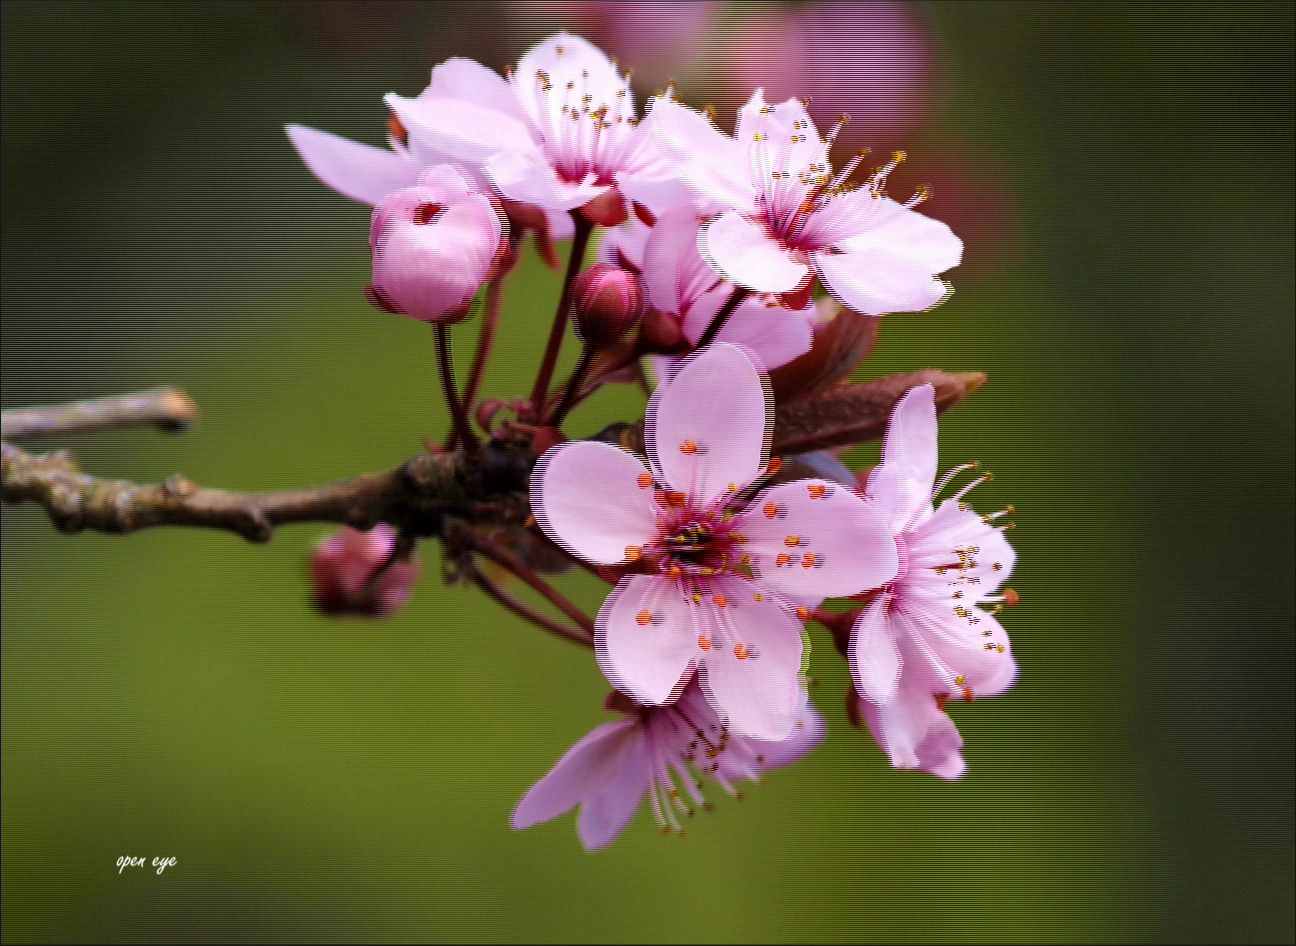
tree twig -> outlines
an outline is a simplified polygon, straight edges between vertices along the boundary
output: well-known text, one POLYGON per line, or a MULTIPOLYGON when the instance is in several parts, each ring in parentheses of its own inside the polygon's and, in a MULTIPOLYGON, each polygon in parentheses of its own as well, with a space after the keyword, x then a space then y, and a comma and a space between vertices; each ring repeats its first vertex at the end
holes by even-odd
POLYGON ((162 387, 132 394, 83 401, 62 405, 9 410, 0 415, 0 438, 11 440, 132 426, 155 425, 164 430, 173 431, 187 426, 196 415, 196 407, 183 391, 174 387, 162 387))
POLYGON ((389 471, 365 474, 331 483, 269 492, 243 492, 200 488, 178 473, 159 485, 100 479, 79 473, 71 456, 62 450, 33 456, 5 442, 0 467, 0 497, 9 504, 32 500, 45 508, 55 526, 68 534, 86 530, 120 534, 154 526, 188 526, 228 530, 255 542, 267 542, 277 525, 299 522, 343 523, 364 531, 383 521, 412 536, 439 535, 445 516, 457 513, 482 521, 522 525, 530 513, 529 498, 523 491, 492 493, 485 485, 480 466, 460 452, 432 456, 422 452, 389 471))

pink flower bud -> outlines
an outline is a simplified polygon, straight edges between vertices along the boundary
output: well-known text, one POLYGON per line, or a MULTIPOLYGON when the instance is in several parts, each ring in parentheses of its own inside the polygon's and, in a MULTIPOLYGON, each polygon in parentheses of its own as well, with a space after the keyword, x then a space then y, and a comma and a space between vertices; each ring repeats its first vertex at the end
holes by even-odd
POLYGON ((472 299, 489 278, 500 255, 505 216, 491 197, 473 191, 454 168, 441 164, 424 172, 417 186, 399 191, 386 198, 375 212, 372 230, 374 253, 374 283, 369 293, 381 307, 426 321, 453 322, 468 316, 472 299))
POLYGON ((575 286, 576 323, 582 338, 594 348, 607 348, 614 344, 645 315, 647 307, 647 287, 642 277, 638 274, 609 263, 598 263, 579 276, 575 286))
POLYGON ((391 528, 379 526, 364 533, 347 526, 340 526, 316 540, 302 557, 302 565, 307 584, 307 593, 313 607, 324 614, 374 616, 388 613, 408 597, 405 588, 415 569, 406 561, 395 561, 370 582, 370 577, 390 556, 396 544, 391 528))

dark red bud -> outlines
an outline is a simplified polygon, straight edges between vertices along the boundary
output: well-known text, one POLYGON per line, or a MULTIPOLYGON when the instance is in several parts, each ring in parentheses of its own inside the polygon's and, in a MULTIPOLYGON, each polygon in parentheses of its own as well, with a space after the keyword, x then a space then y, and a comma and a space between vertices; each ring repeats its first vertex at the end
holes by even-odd
POLYGON ((600 263, 590 268, 577 279, 574 292, 577 328, 583 340, 595 349, 608 348, 614 344, 643 317, 647 308, 647 288, 642 276, 608 263, 600 263))

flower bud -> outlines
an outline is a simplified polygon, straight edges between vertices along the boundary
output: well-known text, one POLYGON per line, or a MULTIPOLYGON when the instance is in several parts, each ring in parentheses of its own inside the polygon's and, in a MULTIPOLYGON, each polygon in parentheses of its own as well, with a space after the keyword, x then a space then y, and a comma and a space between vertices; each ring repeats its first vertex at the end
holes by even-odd
POLYGON ((647 306, 647 288, 642 276, 609 263, 598 263, 579 276, 574 289, 577 328, 583 340, 592 347, 598 349, 611 347, 644 316, 647 306))
POLYGON ((472 298, 487 281, 500 255, 504 216, 492 199, 471 189, 456 170, 445 164, 427 170, 417 186, 396 192, 385 199, 374 213, 371 237, 374 250, 374 283, 369 294, 381 307, 426 321, 453 322, 468 316, 472 298))
POLYGON ((387 613, 407 598, 405 586, 415 571, 407 561, 396 560, 371 581, 371 576, 391 555, 396 541, 391 529, 383 525, 363 533, 347 526, 339 526, 315 541, 301 559, 307 586, 307 593, 313 607, 324 614, 374 616, 387 613))

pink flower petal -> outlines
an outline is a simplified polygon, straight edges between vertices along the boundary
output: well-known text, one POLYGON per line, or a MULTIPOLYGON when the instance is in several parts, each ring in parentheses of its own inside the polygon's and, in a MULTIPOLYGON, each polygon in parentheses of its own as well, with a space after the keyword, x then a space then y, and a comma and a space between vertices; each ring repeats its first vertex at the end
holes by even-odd
POLYGON ((793 259, 789 253, 760 226, 733 211, 727 211, 705 229, 701 235, 706 255, 722 273, 736 284, 760 292, 781 292, 790 291, 804 285, 809 276, 809 268, 793 259))
POLYGON ((957 266, 961 263, 963 242, 942 222, 926 216, 888 199, 883 199, 887 209, 881 215, 883 222, 848 238, 836 242, 838 247, 849 254, 869 250, 884 250, 920 263, 928 274, 937 274, 957 266))
POLYGON ((676 580, 650 575, 636 575, 625 578, 608 598, 600 615, 596 643, 599 662, 613 684, 645 705, 660 705, 676 699, 687 681, 687 675, 700 652, 696 638, 692 608, 676 580))
POLYGON ((647 486, 640 485, 642 478, 651 476, 641 461, 631 453, 611 445, 595 441, 578 441, 562 444, 541 457, 532 474, 532 505, 539 523, 548 536, 571 553, 600 564, 622 563, 637 555, 626 550, 642 546, 656 535, 656 511, 650 479, 647 486))
POLYGON ((902 662, 898 648, 888 625, 891 596, 883 594, 862 612, 850 638, 849 655, 850 668, 857 692, 868 701, 878 704, 888 704, 895 695, 900 678, 902 662))
POLYGON ((625 171, 619 172, 614 176, 619 189, 627 201, 637 202, 658 216, 673 208, 687 204, 694 198, 692 193, 677 174, 646 170, 633 172, 625 171))
POLYGON ((570 82, 580 98, 588 94, 593 102, 611 102, 626 85, 615 67, 603 52, 582 37, 561 31, 536 44, 519 59, 512 80, 516 95, 532 120, 543 128, 547 117, 541 114, 542 107, 550 112, 549 119, 556 123, 567 118, 560 110, 567 101, 564 94, 570 82), (537 94, 538 76, 541 71, 547 76, 551 92, 537 94))
POLYGON ((643 125, 662 153, 679 163, 681 177, 692 191, 699 196, 746 213, 757 213, 756 189, 749 177, 745 147, 719 130, 709 119, 664 96, 652 100, 643 125))
POLYGON ((987 612, 962 605, 960 600, 938 599, 912 594, 903 594, 892 614, 893 628, 902 644, 906 677, 920 682, 931 692, 948 692, 953 699, 965 697, 965 688, 971 689, 974 696, 990 696, 1005 690, 1015 677, 1016 668, 1007 636, 997 621, 987 612), (1001 644, 1006 648, 1002 653, 996 648, 1001 644), (956 607, 971 615, 956 612, 956 607))
POLYGON ((757 739, 777 741, 792 736, 808 702, 801 677, 810 648, 801 622, 777 601, 771 601, 759 582, 741 579, 725 579, 712 582, 710 601, 704 595, 695 606, 697 637, 709 644, 702 654, 703 667, 700 679, 705 695, 720 716, 727 718, 733 731, 757 739))
POLYGON ((611 188, 596 184, 594 175, 589 175, 583 182, 575 183, 561 179, 547 158, 538 150, 502 152, 491 157, 485 163, 485 172, 504 195, 510 199, 535 204, 549 210, 569 210, 582 206, 611 188))
POLYGON ((873 506, 839 484, 820 479, 804 479, 769 488, 756 499, 742 517, 740 529, 748 538, 742 551, 757 556, 755 567, 763 582, 782 592, 830 597, 852 595, 880 586, 894 578, 900 566, 896 545, 885 519, 873 506))
MULTIPOLYGON (((813 340, 813 331, 809 322, 799 311, 777 306, 770 306, 755 298, 748 298, 736 309, 717 336, 717 342, 727 342, 743 346, 756 356, 766 371, 782 366, 810 350, 813 340)), ((732 292, 726 285, 706 293, 692 303, 682 325, 685 336, 695 345, 732 292)))
POLYGON ((765 159, 777 155, 778 164, 770 169, 788 173, 797 179, 816 166, 828 167, 828 151, 802 101, 797 98, 790 98, 776 106, 769 106, 764 99, 763 89, 758 89, 739 111, 734 137, 740 144, 756 147, 765 153, 765 159))
POLYGON ((685 259, 690 256, 696 256, 698 221, 696 213, 687 206, 664 213, 647 233, 643 248, 642 263, 644 279, 647 284, 652 305, 663 312, 679 314, 683 307, 680 278, 685 259))
POLYGON ((823 252, 814 254, 814 260, 828 287, 848 306, 860 312, 875 315, 883 315, 894 312, 926 311, 946 300, 952 291, 946 283, 934 276, 924 263, 886 249, 871 249, 862 251, 835 255, 823 252))
POLYGON ((412 137, 417 137, 422 144, 457 160, 480 164, 499 152, 525 151, 536 147, 536 142, 529 128, 516 118, 483 105, 456 99, 409 99, 390 93, 385 99, 412 137))
POLYGON ((511 85, 493 70, 473 60, 461 57, 454 57, 436 66, 432 71, 430 84, 417 99, 431 104, 432 100, 458 99, 504 114, 525 125, 529 123, 529 118, 511 85))
POLYGON ((768 455, 772 408, 762 375, 747 354, 733 345, 716 344, 688 359, 670 384, 659 389, 651 404, 645 437, 652 458, 672 489, 693 496, 696 504, 709 505, 734 488, 752 481, 764 468, 768 455))
MULTIPOLYGON (((526 793, 512 814, 512 826, 521 829, 552 818, 605 791, 617 780, 636 743, 642 742, 638 721, 632 717, 626 717, 600 725, 584 736, 564 754, 557 764, 526 793)), ((634 802, 648 781, 648 772, 644 770, 634 802)))
POLYGON ((593 256, 595 262, 606 262, 643 271, 645 245, 652 229, 635 215, 631 213, 627 221, 617 226, 608 228, 600 228, 593 256))
POLYGON ((910 389, 893 408, 883 448, 883 462, 875 471, 869 482, 869 494, 887 514, 892 528, 897 534, 913 526, 920 512, 929 508, 937 469, 938 435, 933 386, 927 384, 910 389))
POLYGON ((587 849, 602 847, 628 821, 651 778, 651 761, 646 740, 641 736, 628 739, 616 776, 604 785, 601 791, 583 800, 577 820, 577 829, 583 845, 587 849))
MULTIPOLYGON (((811 704, 807 703, 796 723, 790 736, 780 741, 750 740, 760 747, 760 751, 766 764, 782 763, 790 761, 800 755, 824 733, 824 723, 811 704)), ((721 771, 724 771, 724 757, 721 755, 721 771)))
POLYGON ((349 198, 372 205, 380 204, 387 195, 412 185, 417 181, 421 166, 408 156, 346 139, 326 132, 303 126, 291 124, 285 126, 286 133, 305 164, 322 182, 349 198))
POLYGON ((912 684, 907 679, 902 682, 894 699, 883 706, 866 701, 861 704, 863 714, 875 739, 896 768, 916 768, 925 770, 945 779, 958 779, 967 768, 961 756, 963 741, 954 723, 940 707, 932 693, 912 684))

